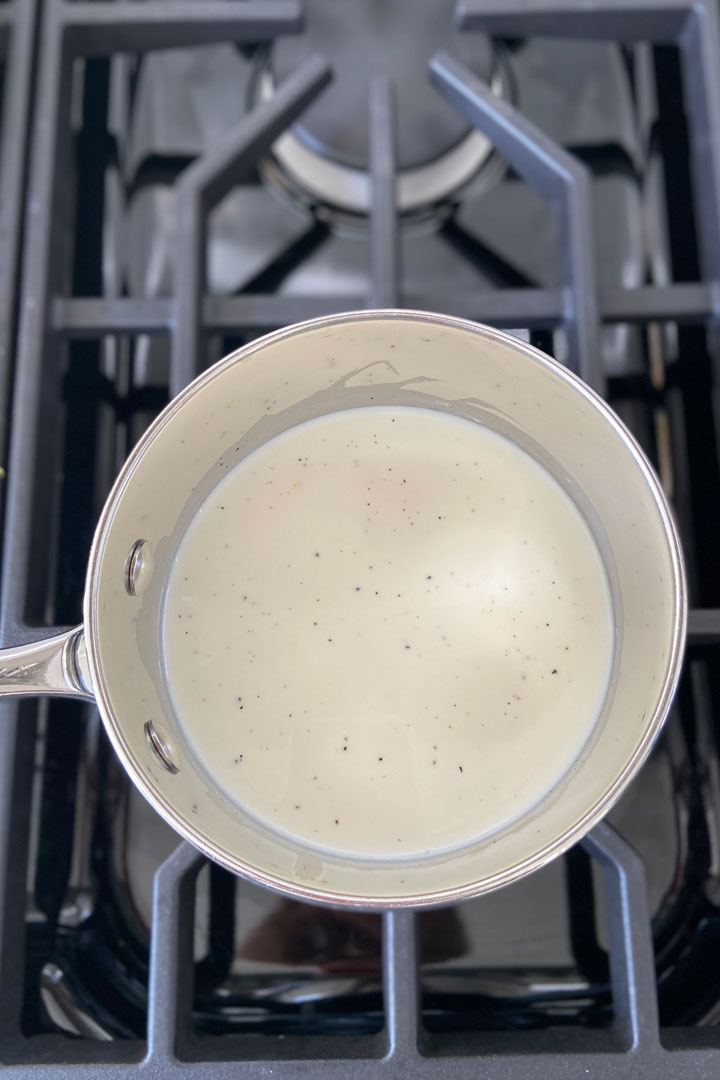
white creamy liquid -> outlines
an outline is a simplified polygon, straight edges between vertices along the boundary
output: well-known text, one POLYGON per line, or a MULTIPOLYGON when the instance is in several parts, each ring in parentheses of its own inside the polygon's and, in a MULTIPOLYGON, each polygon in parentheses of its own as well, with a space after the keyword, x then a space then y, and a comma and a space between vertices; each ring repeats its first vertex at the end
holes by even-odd
POLYGON ((586 742, 603 703, 611 662, 612 624, 607 579, 594 541, 574 503, 547 472, 511 442, 472 422, 422 408, 369 407, 340 412, 299 425, 263 446, 233 468, 201 507, 182 541, 169 579, 164 633, 167 672, 179 721, 210 777, 250 813, 308 845, 368 856, 414 855, 446 849, 497 830, 536 804, 561 778, 586 742))

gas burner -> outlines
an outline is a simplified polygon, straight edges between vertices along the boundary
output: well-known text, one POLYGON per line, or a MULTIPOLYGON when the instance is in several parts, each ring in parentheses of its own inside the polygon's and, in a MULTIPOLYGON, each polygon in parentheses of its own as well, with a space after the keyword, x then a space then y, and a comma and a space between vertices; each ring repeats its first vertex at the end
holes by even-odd
POLYGON ((214 359, 269 329, 358 306, 386 290, 395 302, 506 326, 581 367, 580 342, 567 340, 568 313, 582 313, 590 343, 596 315, 607 402, 630 426, 672 494, 693 588, 685 674, 667 727, 640 775, 593 838, 518 884, 438 913, 369 915, 304 907, 198 861, 128 781, 95 711, 68 700, 4 702, 0 722, 0 1059, 16 1080, 72 1080, 78 1073, 122 1080, 143 1061, 157 1080, 271 1072, 279 1080, 323 1080, 340 1069, 349 1080, 421 1072, 426 1080, 466 1080, 498 1070, 506 1080, 567 1073, 583 1062, 598 1080, 634 1075, 695 1080, 720 1074, 720 742, 720 524, 719 413, 720 338, 714 333, 720 235, 720 32, 716 0, 619 5, 617 0, 461 0, 467 38, 452 34, 452 0, 384 0, 289 0, 276 4, 187 4, 143 3, 7 0, 0 5, 0 427, 4 466, 0 619, 6 645, 80 622, 87 548, 105 495, 131 448, 171 394, 214 359), (368 79, 357 58, 395 83, 402 231, 388 212, 368 228, 368 79), (508 168, 426 85, 427 57, 441 47, 518 106, 498 115, 466 74, 456 83, 467 104, 498 126, 524 169, 508 168), (322 51, 336 81, 300 114, 322 79, 284 49, 322 51), (292 70, 294 88, 255 117, 245 111, 292 70), (274 50, 269 42, 295 31, 306 8, 308 35, 274 50), (277 183, 259 183, 257 147, 276 147, 260 170, 277 183), (278 206, 279 183, 295 197, 278 206), (298 126, 277 140, 292 115, 298 126))
POLYGON ((265 176, 321 215, 332 219, 335 213, 366 216, 370 207, 368 87, 372 77, 386 76, 393 86, 396 104, 398 212, 407 216, 432 214, 475 180, 491 183, 503 170, 487 139, 472 128, 440 96, 427 80, 429 58, 439 49, 448 49, 502 96, 509 96, 506 53, 482 34, 460 34, 453 26, 454 0, 420 0, 410 6, 397 0, 369 4, 334 0, 308 0, 305 33, 278 39, 274 44, 257 81, 257 98, 271 98, 275 86, 314 52, 332 59, 334 74, 332 85, 305 111, 301 121, 275 141, 272 159, 265 163, 265 176))

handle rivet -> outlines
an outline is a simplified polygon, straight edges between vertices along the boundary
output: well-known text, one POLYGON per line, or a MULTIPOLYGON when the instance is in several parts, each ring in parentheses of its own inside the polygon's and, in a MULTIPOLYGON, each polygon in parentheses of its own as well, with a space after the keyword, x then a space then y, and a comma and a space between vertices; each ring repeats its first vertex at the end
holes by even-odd
POLYGON ((130 596, 140 596, 147 586, 152 576, 154 562, 150 543, 143 539, 138 539, 132 546, 125 561, 124 576, 125 589, 130 596))
POLYGON ((143 725, 147 741, 154 756, 166 770, 172 774, 178 774, 181 761, 180 753, 174 741, 163 727, 150 720, 143 725))

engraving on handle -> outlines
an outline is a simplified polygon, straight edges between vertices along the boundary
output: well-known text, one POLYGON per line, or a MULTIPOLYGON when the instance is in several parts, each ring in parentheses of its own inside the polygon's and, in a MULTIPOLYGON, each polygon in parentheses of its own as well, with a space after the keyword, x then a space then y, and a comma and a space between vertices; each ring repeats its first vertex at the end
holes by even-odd
POLYGON ((29 695, 33 696, 46 695, 79 698, 93 701, 83 629, 82 625, 55 636, 17 647, 0 650, 0 695, 29 695))

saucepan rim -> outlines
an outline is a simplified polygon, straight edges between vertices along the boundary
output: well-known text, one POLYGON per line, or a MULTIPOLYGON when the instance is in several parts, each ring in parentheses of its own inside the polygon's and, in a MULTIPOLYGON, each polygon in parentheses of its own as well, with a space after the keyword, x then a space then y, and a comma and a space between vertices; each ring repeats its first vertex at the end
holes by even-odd
POLYGON ((435 906, 477 896, 515 881, 550 862, 573 845, 606 815, 644 762, 667 715, 681 671, 687 620, 687 592, 685 572, 677 529, 660 483, 637 441, 597 393, 557 361, 511 335, 472 321, 435 313, 402 309, 375 309, 335 314, 284 327, 237 349, 201 374, 175 397, 140 438, 127 459, 107 499, 98 522, 88 564, 84 601, 85 638, 93 691, 110 740, 130 778, 167 823, 198 850, 226 868, 275 891, 307 901, 364 909, 435 906), (161 431, 191 399, 230 368, 272 345, 313 330, 345 324, 382 321, 423 323, 460 330, 501 343, 535 361, 571 387, 602 415, 609 427, 624 444, 644 478, 664 526, 672 569, 672 637, 656 708, 646 718, 641 740, 602 798, 597 801, 563 833, 525 859, 487 877, 443 890, 395 896, 349 895, 267 873, 236 857, 202 833, 164 797, 131 753, 123 737, 124 722, 115 714, 103 676, 98 621, 98 587, 103 556, 118 505, 145 454, 161 431))

